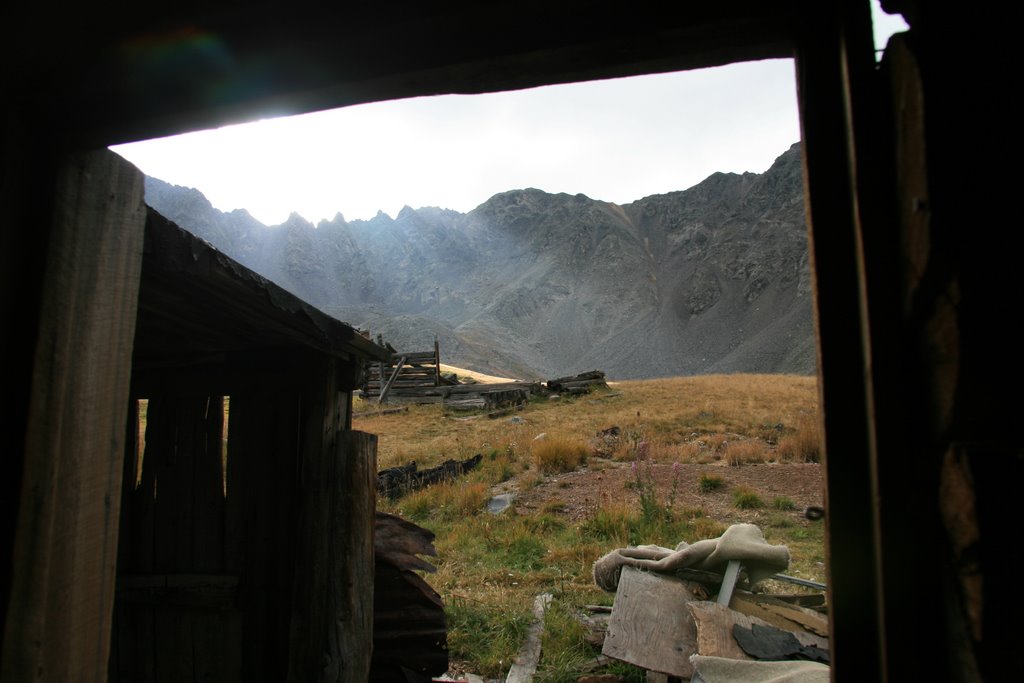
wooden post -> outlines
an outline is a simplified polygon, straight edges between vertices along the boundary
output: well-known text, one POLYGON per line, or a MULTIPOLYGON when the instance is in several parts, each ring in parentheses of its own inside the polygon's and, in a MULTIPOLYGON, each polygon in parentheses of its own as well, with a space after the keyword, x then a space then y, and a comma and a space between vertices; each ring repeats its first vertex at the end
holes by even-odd
POLYGON ((304 462, 296 557, 297 565, 293 595, 289 681, 356 682, 368 681, 372 651, 373 629, 373 542, 377 437, 365 432, 340 432, 332 445, 317 457, 307 457, 304 462))
POLYGON ((68 157, 62 165, 56 190, 35 356, 25 444, 24 466, 13 552, 11 590, 6 617, 0 681, 54 680, 106 681, 113 606, 125 430, 144 229, 143 174, 112 152, 102 151, 68 157))
POLYGON ((439 341, 435 338, 434 345, 434 363, 435 369, 434 386, 441 386, 440 371, 439 341))
POLYGON ((821 412, 824 420, 827 524, 826 549, 831 625, 832 657, 836 681, 886 680, 888 644, 882 566, 886 560, 880 512, 875 374, 880 369, 873 355, 878 349, 871 323, 877 321, 883 297, 868 297, 877 282, 869 276, 878 269, 864 248, 885 230, 877 224, 883 212, 876 148, 881 147, 877 117, 881 114, 871 92, 876 88, 868 3, 806 3, 801 3, 797 40, 797 81, 802 131, 810 254, 814 287, 821 412))

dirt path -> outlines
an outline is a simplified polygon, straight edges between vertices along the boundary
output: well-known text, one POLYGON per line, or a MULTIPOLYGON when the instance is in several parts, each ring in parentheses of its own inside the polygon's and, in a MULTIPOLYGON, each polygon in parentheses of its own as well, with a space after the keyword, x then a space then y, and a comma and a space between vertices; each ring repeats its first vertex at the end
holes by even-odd
MULTIPOLYGON (((823 483, 821 466, 817 464, 765 463, 731 467, 724 464, 677 464, 651 465, 650 480, 654 482, 660 501, 668 501, 672 495, 674 476, 676 480, 674 505, 679 507, 702 508, 706 516, 725 523, 747 521, 756 523, 759 518, 773 510, 772 502, 775 498, 784 497, 792 501, 797 512, 811 506, 823 506, 823 483), (737 510, 733 503, 733 492, 737 486, 746 486, 754 490, 767 506, 759 510, 737 510), (721 489, 708 493, 699 493, 698 484, 704 474, 720 477, 726 483, 721 489)), ((536 486, 525 486, 515 479, 495 487, 495 493, 515 492, 514 506, 521 514, 536 512, 548 505, 556 503, 562 507, 561 514, 575 521, 589 518, 598 507, 609 502, 629 502, 638 500, 637 490, 632 484, 637 479, 631 464, 594 458, 588 467, 571 473, 550 476, 536 486)))

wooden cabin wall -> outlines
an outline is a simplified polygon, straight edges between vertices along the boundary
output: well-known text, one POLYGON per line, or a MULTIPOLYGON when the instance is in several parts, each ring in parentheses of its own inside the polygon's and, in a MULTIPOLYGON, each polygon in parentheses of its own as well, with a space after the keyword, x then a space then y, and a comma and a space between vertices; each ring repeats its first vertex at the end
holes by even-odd
POLYGON ((46 251, 44 285, 40 293, 38 321, 34 357, 7 363, 31 363, 33 383, 27 406, 25 438, 12 556, 0 678, 5 681, 54 680, 105 681, 111 625, 120 498, 120 475, 125 433, 122 415, 128 401, 132 350, 144 228, 143 176, 137 169, 109 151, 70 155, 60 160, 46 251))
MULTIPOLYGON (((240 559, 232 555, 225 541, 229 501, 233 503, 241 497, 224 497, 222 462, 223 404, 221 397, 163 396, 149 398, 146 410, 145 449, 140 454, 129 441, 125 462, 114 638, 110 668, 110 680, 171 681, 202 679, 213 680, 239 680, 232 672, 239 671, 241 619, 234 606, 237 599, 240 559), (137 455, 143 455, 140 477, 137 455)), ((137 422, 130 413, 129 425, 137 422)))
MULTIPOLYGON (((346 364, 332 359, 285 351, 267 358, 270 380, 255 374, 210 369, 210 383, 228 389, 226 468, 222 467, 225 400, 202 383, 181 382, 175 372, 139 379, 148 396, 145 449, 139 478, 135 448, 128 446, 124 468, 124 501, 118 578, 117 635, 111 658, 111 681, 245 681, 366 680, 372 640, 374 479, 376 468, 376 437, 347 430, 350 389, 342 388, 351 375, 346 364)), ((130 410, 129 431, 136 420, 130 410)))

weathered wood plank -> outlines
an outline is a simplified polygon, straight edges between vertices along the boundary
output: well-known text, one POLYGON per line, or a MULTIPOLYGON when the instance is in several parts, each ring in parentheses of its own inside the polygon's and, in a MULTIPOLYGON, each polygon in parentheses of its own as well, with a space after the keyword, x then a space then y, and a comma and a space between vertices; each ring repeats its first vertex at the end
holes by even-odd
POLYGON ((118 602, 137 604, 158 604, 182 607, 231 608, 236 601, 239 581, 236 575, 211 574, 155 574, 153 575, 140 575, 120 576, 118 580, 118 602))
POLYGON ((106 681, 112 620, 125 431, 125 410, 128 400, 145 216, 142 172, 115 154, 105 150, 68 156, 61 164, 54 196, 54 215, 39 217, 50 224, 43 291, 39 295, 39 324, 32 373, 32 392, 28 402, 21 486, 10 563, 11 570, 0 679, 106 681))
POLYGON ((737 591, 731 605, 732 609, 747 615, 757 617, 779 628, 794 632, 807 631, 826 638, 829 634, 829 621, 827 617, 813 610, 775 600, 770 598, 737 591))
POLYGON ((622 568, 607 632, 602 649, 602 654, 648 669, 688 679, 694 672, 688 657, 697 652, 697 635, 694 620, 685 605, 696 599, 684 582, 673 577, 643 571, 627 566, 622 568))
POLYGON ((398 376, 405 361, 405 357, 400 358, 388 380, 381 389, 378 398, 378 403, 382 403, 386 398, 388 392, 392 384, 398 376))
MULTIPOLYGON (((733 635, 733 625, 739 625, 744 628, 749 628, 754 624, 768 626, 772 625, 759 618, 746 615, 717 603, 708 601, 692 601, 686 605, 695 622, 697 637, 697 652, 702 655, 723 657, 737 659, 752 659, 738 644, 733 635)), ((793 632, 798 641, 803 645, 829 649, 828 639, 806 632, 793 632)))
POLYGON ((552 598, 551 594, 542 594, 535 598, 533 609, 534 620, 529 628, 525 642, 517 654, 506 678, 506 683, 531 683, 539 662, 541 653, 541 638, 544 627, 544 616, 552 598))

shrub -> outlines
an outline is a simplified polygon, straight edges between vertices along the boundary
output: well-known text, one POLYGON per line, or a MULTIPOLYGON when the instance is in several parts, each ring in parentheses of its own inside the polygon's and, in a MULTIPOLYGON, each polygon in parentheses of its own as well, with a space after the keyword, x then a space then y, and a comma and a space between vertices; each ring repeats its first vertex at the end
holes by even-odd
POLYGON ((782 511, 791 511, 795 509, 795 504, 793 500, 784 496, 778 496, 773 499, 772 506, 776 509, 782 511))
POLYGON ((817 463, 821 461, 822 441, 820 429, 816 419, 809 417, 805 417, 800 420, 796 429, 779 440, 777 451, 779 460, 785 462, 798 462, 817 463))
POLYGON ((725 484, 725 480, 716 475, 703 474, 698 483, 698 491, 703 494, 706 494, 722 488, 725 484))
POLYGON ((550 437, 543 440, 534 442, 531 449, 533 461, 539 472, 550 474, 574 471, 587 460, 588 448, 582 441, 559 437, 550 437))
POLYGON ((733 496, 734 506, 739 509, 755 509, 763 507, 764 503, 755 490, 745 486, 741 486, 734 489, 733 496))
POLYGON ((725 451, 727 460, 730 466, 737 467, 748 463, 759 462, 764 462, 766 459, 766 448, 764 443, 757 440, 749 439, 751 440, 734 441, 730 441, 725 451))

